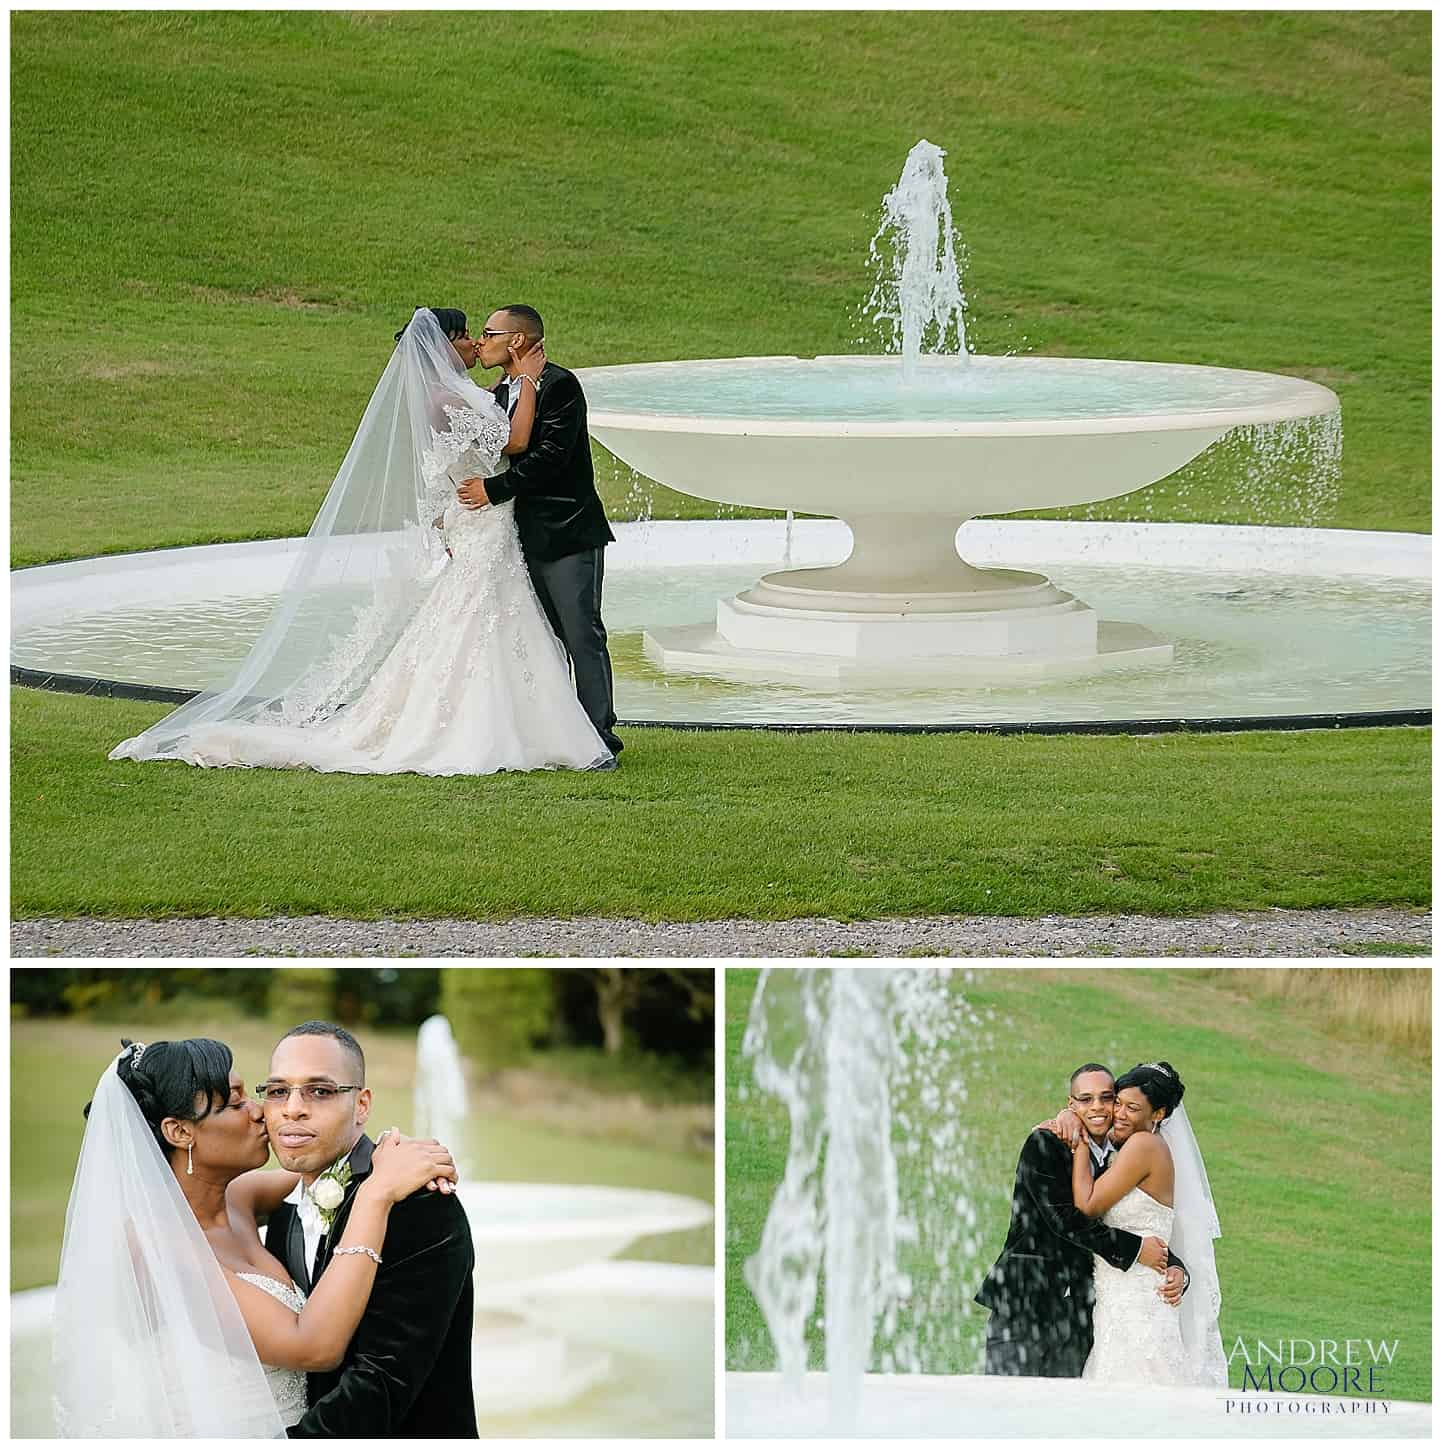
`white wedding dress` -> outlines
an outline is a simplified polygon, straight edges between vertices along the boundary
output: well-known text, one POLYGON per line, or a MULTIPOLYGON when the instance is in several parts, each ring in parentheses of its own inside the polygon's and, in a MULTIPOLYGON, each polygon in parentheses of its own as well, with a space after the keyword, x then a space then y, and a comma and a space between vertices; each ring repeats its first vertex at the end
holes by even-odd
MULTIPOLYGON (((472 510, 458 503, 455 489, 468 478, 493 476, 502 469, 509 425, 504 412, 446 407, 450 429, 436 435, 422 462, 427 517, 438 515, 452 556, 359 697, 322 719, 300 723, 199 725, 190 732, 182 757, 196 765, 291 768, 373 774, 474 775, 553 768, 587 769, 612 758, 580 704, 569 676, 568 661, 534 591, 522 554, 511 502, 472 510)), ((322 683, 352 668, 367 644, 363 621, 317 673, 322 683)))
MULTIPOLYGON (((283 1426, 289 1427, 299 1421, 307 1411, 307 1375, 302 1371, 261 1365, 283 1426)), ((307 1299, 299 1290, 268 1275, 256 1273, 238 1273, 236 1276, 262 1290, 298 1315, 304 1307, 307 1299)))
MULTIPOLYGON (((1093 1347, 1082 1372, 1085 1380, 1109 1383, 1151 1385, 1184 1385, 1197 1381, 1182 1336, 1180 1314, 1156 1294, 1162 1280, 1155 1271, 1137 1262, 1124 1272, 1094 1255, 1093 1347)), ((1135 1186, 1107 1211, 1102 1219, 1109 1227, 1171 1241, 1175 1213, 1135 1186)))

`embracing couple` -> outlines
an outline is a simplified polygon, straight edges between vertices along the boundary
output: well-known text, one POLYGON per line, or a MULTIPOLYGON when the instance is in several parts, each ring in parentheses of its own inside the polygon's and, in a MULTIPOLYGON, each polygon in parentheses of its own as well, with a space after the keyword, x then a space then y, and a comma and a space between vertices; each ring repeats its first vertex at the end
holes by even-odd
POLYGON ((594 483, 584 395, 576 375, 547 359, 540 313, 519 303, 495 310, 476 339, 460 309, 419 307, 401 332, 339 471, 298 554, 270 619, 236 674, 111 751, 110 759, 175 759, 202 766, 261 766, 358 773, 482 774, 551 768, 614 770, 623 744, 615 733, 612 669, 601 611, 605 545, 614 539, 594 483), (467 375, 475 366, 503 369, 497 386, 487 390, 467 375))
POLYGON ((1218 1323, 1221 1299, 1212 1243, 1220 1234, 1205 1167, 1182 1102, 1185 1087, 1169 1062, 1142 1063, 1116 1080, 1102 1064, 1086 1063, 1072 1074, 1066 1109, 1031 1132, 1019 1155, 1006 1244, 975 1297, 990 1313, 986 1345, 986 1373, 1082 1379, 1115 1384, 1226 1386, 1227 1375, 1218 1323))
POLYGON ((55 1312, 53 1403, 62 1438, 477 1437, 471 1376, 473 1246, 449 1151, 433 1141, 410 1141, 391 1129, 374 1142, 363 1130, 372 1105, 362 1050, 350 1033, 328 1022, 306 1022, 283 1036, 252 1099, 224 1043, 206 1039, 126 1044, 101 1077, 91 1102, 66 1220, 55 1312), (262 1170, 272 1149, 284 1171, 262 1170))

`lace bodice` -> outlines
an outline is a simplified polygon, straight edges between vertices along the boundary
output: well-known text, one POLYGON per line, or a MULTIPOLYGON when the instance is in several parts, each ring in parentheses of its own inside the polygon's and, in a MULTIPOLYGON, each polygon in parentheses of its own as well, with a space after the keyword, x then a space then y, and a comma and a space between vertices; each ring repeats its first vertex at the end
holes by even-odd
POLYGON ((425 517, 438 517, 455 499, 455 489, 468 478, 494 476, 505 469, 509 461, 502 453, 510 434, 509 418, 496 403, 491 409, 445 406, 449 427, 445 432, 432 431, 430 446, 422 458, 422 480, 425 491, 425 517))
MULTIPOLYGON (((262 1365, 267 1381, 283 1424, 290 1426, 303 1417, 307 1409, 306 1374, 301 1371, 262 1365)), ((306 1304, 306 1296, 294 1287, 267 1275, 256 1273, 238 1273, 236 1276, 267 1293, 298 1315, 306 1304)))
POLYGON ((1152 1235, 1167 1241, 1171 1233, 1175 1210, 1158 1202, 1139 1187, 1134 1187, 1103 1214, 1103 1220, 1108 1226, 1144 1236, 1152 1235))
MULTIPOLYGON (((1184 1384, 1193 1380, 1181 1334, 1179 1313, 1156 1295, 1162 1279, 1155 1271, 1137 1262, 1124 1272, 1094 1256, 1093 1347, 1082 1377, 1103 1382, 1171 1385, 1184 1384)), ((1174 1210, 1157 1202, 1138 1187, 1130 1190, 1104 1214, 1103 1220, 1108 1226, 1143 1236, 1155 1236, 1169 1241, 1173 1226, 1174 1210)))

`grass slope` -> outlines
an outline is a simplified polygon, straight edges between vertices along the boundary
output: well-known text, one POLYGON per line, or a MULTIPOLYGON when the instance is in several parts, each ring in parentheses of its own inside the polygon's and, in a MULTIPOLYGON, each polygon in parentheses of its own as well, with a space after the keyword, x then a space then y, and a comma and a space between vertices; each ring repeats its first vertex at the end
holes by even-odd
MULTIPOLYGON (((120 1033, 141 1040, 210 1035, 230 1044, 247 1087, 262 1077, 278 1032, 263 1021, 206 1018, 200 1015, 144 1019, 141 1012, 114 1026, 77 1020, 17 1022, 11 1028, 11 1292, 55 1282, 68 1198, 83 1130, 81 1109, 92 1093, 108 1054, 117 1051, 120 1033)), ((492 1105, 482 1120, 472 1115, 463 1149, 469 1174, 475 1181, 579 1182, 672 1191, 712 1200, 715 1169, 710 1155, 587 1137, 509 1119, 492 1105)), ((363 1035, 375 1115, 384 1125, 413 1131, 414 1032, 370 1029, 363 1035)), ((714 1233, 708 1228, 641 1240, 625 1257, 705 1264, 713 1260, 714 1233)))
MULTIPOLYGON (((1185 1082, 1187 1108, 1204 1153, 1224 1236, 1217 1243, 1224 1344, 1349 1338, 1399 1340, 1395 1367, 1379 1377, 1388 1397, 1431 1400, 1431 1203, 1430 1102, 1416 1087, 1429 1076, 1426 1056, 1399 1052, 1349 1030, 1323 1033, 1305 1000, 1255 1000, 1219 972, 1102 970, 976 971, 952 979, 985 1024, 955 1050, 969 1054, 969 1102, 945 1108, 966 1113, 974 1161, 983 1164, 967 1194, 979 1214, 979 1250, 938 1285, 924 1267, 916 1269, 916 1296, 931 1296, 945 1322, 931 1336, 927 1372, 978 1372, 987 1316, 970 1298, 1004 1240, 1015 1157, 1029 1128, 1062 1105, 1069 1070, 1087 1060, 1104 1061, 1119 1072, 1139 1060, 1173 1061, 1185 1082)), ((727 1360, 729 1368, 770 1368, 770 1338, 740 1274, 753 1251, 786 1158, 785 1114, 755 1089, 739 1047, 757 972, 732 969, 726 987, 727 1360)), ((899 1160, 903 1203, 916 1208, 923 1187, 904 1155, 899 1160)), ((818 1367, 820 1340, 813 1333, 813 1363, 818 1367)))
MULTIPOLYGON (((1429 491, 1430 26, 1423 13, 640 13, 419 13, 21 12, 12 19, 12 562, 304 532, 342 455, 396 328, 416 303, 535 303, 548 317, 552 356, 572 364, 736 354, 859 351, 857 312, 879 200, 919 135, 948 148, 953 200, 970 252, 971 337, 980 350, 1175 359, 1305 373, 1340 392, 1348 431, 1338 525, 1425 530, 1429 491)), ((631 911, 652 916, 943 909, 1047 911, 1423 900, 1425 746, 1416 736, 1168 743, 713 739, 649 734, 615 782, 189 779, 104 766, 103 750, 159 712, 64 699, 16 704, 15 904, 20 911, 631 911), (399 844, 377 862, 376 819, 399 844)), ((1098 516, 1296 523, 1296 514, 1214 456, 1098 516)), ((716 508, 646 484, 603 455, 598 474, 614 515, 715 516, 716 508)))
POLYGON ((106 750, 161 715, 163 706, 12 691, 12 908, 16 915, 401 914, 494 918, 522 914, 605 914, 657 919, 844 917, 940 912, 1029 915, 1125 911, 1177 914, 1224 908, 1423 904, 1429 897, 1429 833, 1416 804, 1428 784, 1430 732, 1406 730, 1220 736, 1056 737, 772 735, 633 730, 622 771, 434 779, 192 769, 176 764, 110 764, 106 750))
MULTIPOLYGON (((418 301, 464 303, 475 316, 522 296, 548 315, 552 355, 571 364, 731 354, 856 351, 866 240, 908 148, 922 135, 948 148, 954 205, 970 251, 971 335, 978 349, 1177 360, 1296 372, 1327 382, 1343 397, 1348 447, 1337 524, 1425 530, 1429 490, 1430 23, 1423 13, 514 13, 502 28, 469 13, 30 13, 12 22, 12 560, 18 564, 102 552, 303 532, 342 455, 396 328, 418 301)), ((1288 522, 1223 471, 1202 467, 1100 511, 1110 516, 1288 522)), ((614 511, 713 516, 715 507, 636 485, 626 469, 601 468, 614 511)))

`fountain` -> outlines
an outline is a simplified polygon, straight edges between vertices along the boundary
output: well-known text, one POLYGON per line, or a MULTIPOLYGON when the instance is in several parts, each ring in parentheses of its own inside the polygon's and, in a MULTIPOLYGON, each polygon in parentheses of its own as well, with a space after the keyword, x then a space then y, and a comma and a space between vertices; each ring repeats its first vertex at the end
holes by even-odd
POLYGON ((956 551, 957 531, 976 516, 1095 503, 1141 489, 1169 475, 1235 428, 1336 417, 1340 402, 1329 389, 1304 379, 1214 367, 1087 359, 973 356, 965 352, 964 303, 940 149, 923 140, 913 148, 871 248, 878 276, 871 303, 876 320, 891 322, 901 356, 755 357, 583 369, 592 434, 632 468, 674 489, 716 502, 838 516, 853 535, 850 557, 827 568, 783 568, 716 606, 715 624, 647 630, 645 654, 665 671, 825 682, 1035 679, 1171 660, 1173 644, 1138 623, 1109 621, 1041 573, 972 565, 956 551))
MULTIPOLYGON (((652 478, 708 499, 789 512, 773 520, 652 521, 643 478, 633 472, 625 505, 642 518, 620 523, 607 558, 605 616, 613 643, 617 710, 624 724, 1071 731, 1411 724, 1430 721, 1430 537, 1315 528, 1338 471, 1341 418, 1331 391, 1300 379, 1216 368, 1039 357, 987 357, 967 353, 960 260, 938 148, 920 142, 891 193, 871 251, 876 281, 866 308, 892 350, 882 357, 745 358, 584 369, 593 434, 652 478), (1104 500, 1155 482, 1204 449, 1203 463, 1258 520, 1292 527, 981 518, 976 515, 1104 500)), ((12 683, 177 702, 233 676, 271 612, 301 541, 280 539, 75 560, 11 573, 12 683)), ((1158 488, 1138 496, 1149 513, 1158 488)))
POLYGON ((424 1021, 418 1029, 416 1049, 418 1068, 413 1095, 413 1121, 415 1134, 452 1145, 455 1162, 463 1180, 468 1176, 464 1154, 464 1134, 459 1125, 467 1114, 467 1098, 463 1061, 449 1022, 445 1015, 435 1014, 424 1021))
MULTIPOLYGON (((473 1343, 473 1374, 479 1418, 507 1418, 562 1408, 616 1377, 618 1356, 605 1337, 580 1337, 567 1323, 590 1312, 597 1326, 629 1323, 628 1335, 648 1342, 654 1355, 671 1334, 679 1334, 688 1310, 678 1306, 677 1288, 657 1290, 658 1276, 678 1275, 695 1288, 709 1289, 710 1270, 698 1270, 708 1282, 697 1285, 697 1270, 610 1261, 639 1238, 701 1226, 713 1218, 710 1205, 670 1193, 575 1185, 462 1181, 459 1195, 470 1222, 475 1251, 476 1328, 473 1343)), ((459 1122, 465 1115, 465 1079, 460 1055, 446 1017, 434 1015, 421 1025, 417 1042, 416 1100, 431 1128, 450 1131, 450 1141, 464 1144, 459 1122)), ((708 1290, 697 1301, 710 1313, 708 1290)), ((709 1371, 709 1359, 689 1371, 709 1371)))
POLYGON ((745 1278, 769 1329, 781 1379, 793 1398, 801 1396, 811 1352, 810 1323, 824 1324, 825 1433, 845 1434, 856 1425, 863 1378, 877 1349, 887 1367, 918 1373, 925 1358, 926 1314, 911 1312, 909 1325, 901 1328, 897 1310, 925 1296, 906 1259, 922 1242, 932 1272, 970 1254, 975 1216, 964 1193, 966 1086, 946 1049, 963 1037, 968 1009, 943 969, 764 970, 759 979, 742 1045, 757 1087, 785 1107, 790 1129, 787 1159, 754 1256, 745 1264, 745 1278), (925 1154, 930 1204, 901 1206, 896 1139, 903 1135, 925 1154))
MULTIPOLYGON (((704 1226, 714 1217, 709 1203, 672 1193, 598 1186, 466 1181, 458 1194, 468 1217, 475 1251, 472 1367, 477 1414, 483 1435, 505 1437, 710 1437, 713 1432, 714 1270, 708 1267, 616 1259, 642 1238, 704 1226)), ((12 1295, 12 1436, 30 1438, 54 1437, 49 1394, 49 1357, 54 1289, 42 1288, 12 1295)), ((464 1161, 466 1103, 461 1059, 447 1019, 437 1015, 424 1022, 417 1037, 416 1129, 455 1145, 464 1161)))
MULTIPOLYGON (((852 968, 761 971, 741 1047, 755 1088, 780 1102, 790 1126, 786 1160, 755 1252, 743 1275, 769 1333, 776 1371, 755 1371, 756 1347, 747 1350, 748 1370, 727 1372, 726 1433, 732 1438, 851 1437, 882 1439, 1020 1437, 1212 1437, 1222 1432, 1430 1437, 1431 1404, 1389 1401, 1383 1414, 1374 1402, 1352 1400, 1361 1410, 1318 1423, 1318 1397, 1284 1392, 1260 1396, 1213 1388, 1148 1389, 1061 1379, 987 1377, 975 1348, 963 1346, 960 1325, 996 1244, 982 1239, 974 1198, 977 1183, 996 1177, 997 1164, 971 1136, 990 1104, 984 1097, 969 1105, 967 1082, 990 1070, 987 1021, 966 1003, 966 978, 945 968, 852 968), (904 1165, 911 1179, 904 1194, 899 1179, 904 1165)), ((731 1090, 744 1101, 751 1087, 742 1079, 731 1090)))

